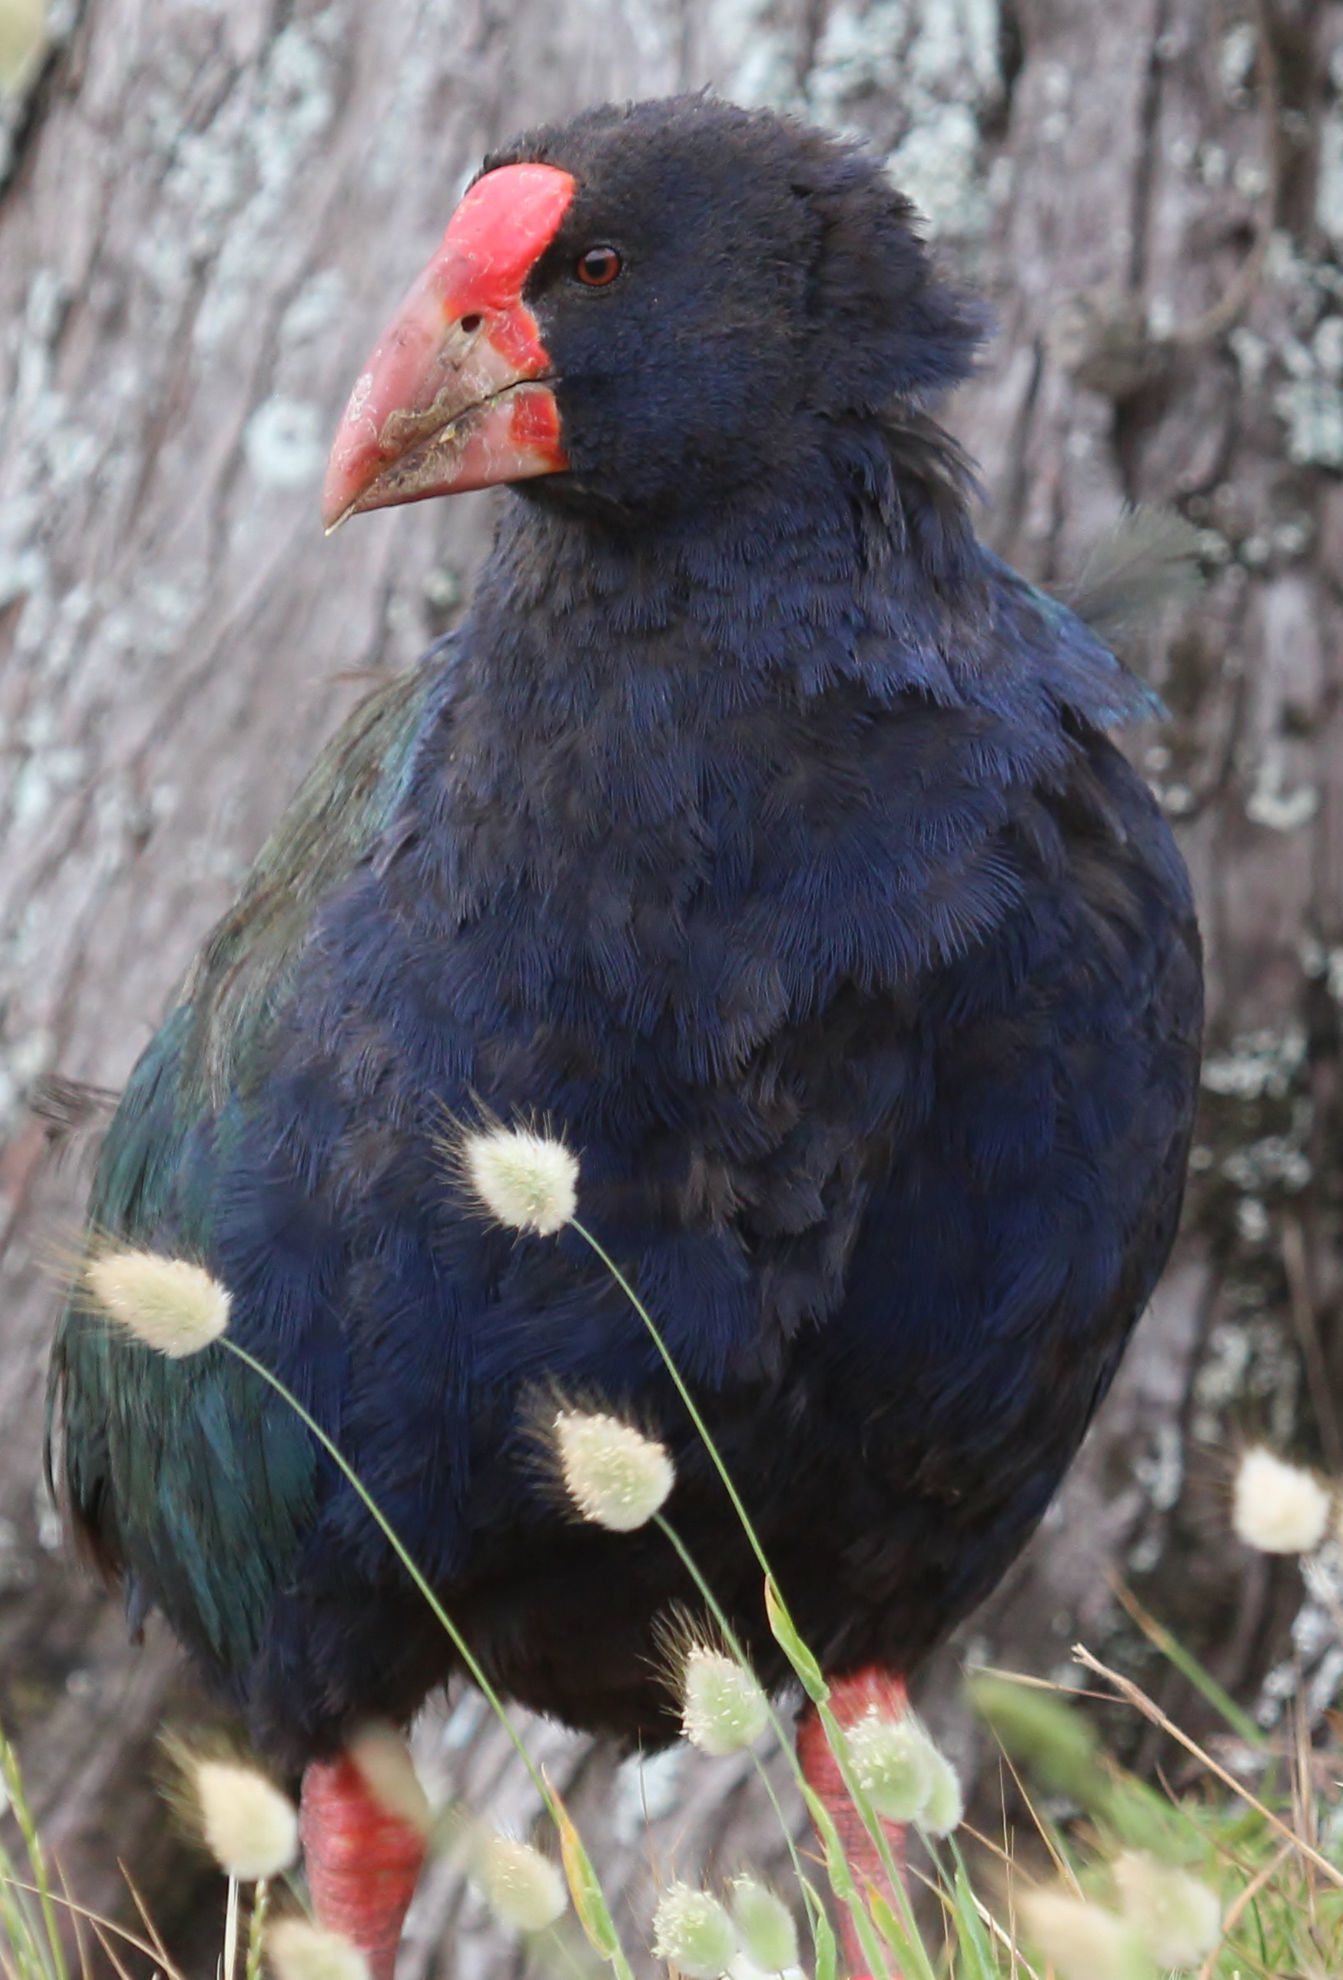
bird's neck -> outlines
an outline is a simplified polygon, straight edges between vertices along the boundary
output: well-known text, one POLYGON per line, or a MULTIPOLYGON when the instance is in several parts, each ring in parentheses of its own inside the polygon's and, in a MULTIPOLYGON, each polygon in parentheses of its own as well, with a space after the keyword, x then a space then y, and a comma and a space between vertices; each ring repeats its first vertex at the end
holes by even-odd
POLYGON ((462 903, 484 900, 509 876, 530 875, 542 886, 616 865, 660 874, 693 872, 733 835, 735 820, 760 814, 822 742, 841 702, 855 713, 912 693, 957 699, 953 675, 984 641, 986 566, 956 491, 897 486, 883 447, 876 458, 806 461, 709 517, 683 517, 646 533, 512 496, 448 669, 440 718, 423 737, 408 803, 417 827, 443 849, 462 903))
POLYGON ((984 566, 960 489, 928 426, 900 473, 886 436, 846 435, 712 510, 677 514, 644 527, 548 502, 531 492, 511 497, 463 641, 462 696, 508 736, 591 724, 617 747, 622 733, 644 748, 665 728, 703 728, 773 701, 795 710, 842 680, 865 681, 882 700, 919 683, 929 655, 961 642, 963 620, 984 592, 984 566))

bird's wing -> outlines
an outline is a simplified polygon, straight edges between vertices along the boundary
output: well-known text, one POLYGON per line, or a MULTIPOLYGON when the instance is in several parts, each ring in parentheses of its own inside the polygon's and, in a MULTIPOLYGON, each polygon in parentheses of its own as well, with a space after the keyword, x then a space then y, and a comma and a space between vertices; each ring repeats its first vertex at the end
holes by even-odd
POLYGON ((256 860, 236 902, 211 933, 186 981, 181 999, 193 1012, 182 1071, 190 1101, 217 1109, 249 1057, 290 980, 319 902, 367 856, 384 830, 403 790, 427 705, 445 677, 430 654, 423 663, 371 694, 355 709, 324 750, 256 860))
MULTIPOLYGON (((925 983, 911 1033, 923 1097, 911 1103, 909 1069, 896 1065, 906 1124, 889 1110, 889 1156, 864 1199, 842 1299, 815 1354, 826 1363, 829 1398, 813 1419, 817 1446, 829 1414, 839 1480, 853 1470, 854 1425, 875 1504, 850 1524, 863 1537, 851 1560, 840 1548, 833 1573, 863 1591, 884 1575, 909 1595, 893 1656, 911 1661, 992 1586, 1041 1515, 1083 1435, 1170 1250, 1178 1217, 1197 1083, 1202 1008, 1199 945, 1186 878, 1155 801, 1112 744, 1092 733, 1068 789, 1051 806, 1063 860, 1023 865, 1020 901, 989 941, 925 983)), ((1047 843, 1039 793, 1018 810, 1018 839, 1047 843)))
MULTIPOLYGON (((102 1143, 88 1213, 89 1248, 139 1247, 185 1257, 208 1255, 212 1216, 211 1181, 230 1133, 229 1096, 240 1075, 261 1054, 268 1023, 290 982, 319 903, 370 855, 398 802, 431 699, 444 669, 423 664, 365 698, 328 745, 259 855, 234 906, 212 931, 173 1008, 138 1061, 102 1143)), ((222 1671, 245 1659, 276 1574, 292 1551, 313 1498, 313 1454, 290 1412, 258 1389, 257 1378, 224 1348, 210 1348, 184 1367, 116 1335, 90 1308, 77 1280, 59 1325, 52 1359, 48 1405, 48 1464, 81 1537, 107 1572, 127 1575, 132 1614, 137 1606, 135 1554, 144 1549, 154 1557, 156 1579, 185 1578, 178 1614, 199 1619, 198 1649, 222 1671), (209 1454, 209 1476, 193 1478, 165 1459, 169 1441, 184 1439, 183 1411, 195 1418, 190 1447, 209 1454), (267 1547, 255 1544, 258 1516, 268 1522, 267 1547)))

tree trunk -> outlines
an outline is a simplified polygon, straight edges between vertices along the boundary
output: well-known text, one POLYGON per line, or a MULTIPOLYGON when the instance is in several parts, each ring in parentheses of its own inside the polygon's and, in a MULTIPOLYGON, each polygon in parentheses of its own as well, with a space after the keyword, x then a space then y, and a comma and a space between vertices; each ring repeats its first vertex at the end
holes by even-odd
MULTIPOLYGON (((1302 1594, 1295 1570, 1248 1562, 1227 1534, 1226 1491, 1237 1441, 1258 1433, 1343 1470, 1334 1385, 1341 1363, 1339 1010, 1343 1000, 1343 390, 1343 5, 1272 0, 1019 0, 470 0, 372 8, 350 1, 69 0, 54 37, 7 99, 8 178, 0 194, 0 488, 0 804, 7 813, 0 887, 0 1215, 6 1235, 0 1331, 0 1719, 17 1733, 42 1826, 83 1903, 124 1913, 123 1858, 191 1973, 214 1971, 218 1884, 182 1847, 149 1784, 158 1725, 202 1709, 166 1636, 129 1649, 119 1609, 68 1560, 39 1481, 43 1365, 88 1163, 46 1160, 47 1129, 26 1104, 43 1073, 116 1086, 315 748, 378 671, 405 666, 454 616, 490 525, 485 497, 373 515, 324 544, 315 515, 324 445, 363 353, 440 232, 468 168, 509 131, 601 98, 700 86, 866 132, 925 210, 948 258, 994 298, 1000 327, 985 368, 948 415, 984 472, 989 537, 1032 576, 1065 581, 1126 501, 1173 505, 1203 531, 1207 589, 1147 660, 1172 719, 1132 744, 1175 819, 1199 894, 1210 961, 1209 1065, 1191 1201, 1179 1252, 1080 1462, 1032 1548, 962 1641, 997 1662, 1053 1673, 1077 1634, 1164 1686, 1110 1590, 1118 1573, 1247 1699, 1283 1655, 1302 1594)), ((678 1753, 637 1775, 549 1728, 537 1734, 625 1913, 643 1913, 655 1876, 782 1858, 769 1807, 747 1767, 678 1753)), ((482 1813, 527 1821, 529 1794, 499 1735, 470 1697, 423 1728, 425 1768, 482 1813)), ((452 1870, 440 1867, 416 1907, 405 1972, 497 1973, 509 1960, 452 1870)), ((946 1655, 929 1681, 934 1710, 969 1763, 946 1655)), ((25 8, 0 0, 0 63, 25 8)))

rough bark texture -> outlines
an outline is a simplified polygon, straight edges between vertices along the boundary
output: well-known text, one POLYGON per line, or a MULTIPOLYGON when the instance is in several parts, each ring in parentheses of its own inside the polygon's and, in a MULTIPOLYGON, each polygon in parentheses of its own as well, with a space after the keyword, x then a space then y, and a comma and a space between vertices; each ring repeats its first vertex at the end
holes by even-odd
MULTIPOLYGON (((326 439, 363 351, 436 237, 472 161, 507 131, 600 97, 713 84, 867 132, 1001 315, 989 363, 949 416, 985 471, 989 535, 1033 576, 1067 578, 1124 501, 1172 503, 1203 530, 1209 585, 1151 662, 1173 721, 1134 746, 1178 822, 1203 907, 1211 990, 1206 1104, 1185 1238, 1102 1419, 1036 1545, 968 1635, 997 1662, 1053 1672, 1077 1633, 1164 1683, 1115 1606, 1106 1574, 1124 1574, 1231 1686, 1271 1710, 1290 1627, 1321 1699, 1341 1658, 1293 1570, 1248 1563, 1226 1534, 1226 1485, 1237 1440, 1258 1432, 1340 1468, 1340 1009, 1343 992, 1343 6, 1290 0, 478 0, 378 6, 307 0, 85 0, 0 119, 13 151, 0 200, 0 703, 4 856, 0 871, 0 1211, 8 1240, 0 1294, 0 1719, 18 1734, 44 1829, 84 1902, 115 1910, 124 1857, 192 1972, 213 1971, 216 1883, 175 1839, 149 1787, 156 1727, 198 1706, 166 1639, 128 1649, 119 1610, 67 1560, 38 1478, 43 1366, 56 1298, 51 1261, 67 1249, 84 1182, 77 1158, 53 1166, 25 1098, 45 1071, 115 1086, 315 747, 377 670, 405 665, 452 618, 489 523, 478 498, 364 518, 324 545, 314 499, 326 439)), ((746 1767, 679 1757, 611 1786, 611 1761, 545 1728, 541 1744, 623 1906, 644 1907, 654 1877, 781 1856, 767 1804, 746 1767)), ((529 1794, 498 1735, 468 1700, 424 1729, 425 1763, 481 1812, 527 1821, 529 1794)), ((452 1871, 431 1877, 414 1921, 406 1974, 500 1972, 510 1961, 452 1871)), ((944 1658, 933 1705, 969 1757, 944 1658)))

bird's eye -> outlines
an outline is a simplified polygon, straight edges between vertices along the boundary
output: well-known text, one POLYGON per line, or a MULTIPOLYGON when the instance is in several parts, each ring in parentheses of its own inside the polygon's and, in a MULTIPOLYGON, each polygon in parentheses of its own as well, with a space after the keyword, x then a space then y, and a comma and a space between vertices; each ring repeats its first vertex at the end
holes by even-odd
POLYGON ((578 280, 585 285, 593 287, 604 287, 610 285, 622 271, 622 261, 618 252, 610 246, 600 245, 589 249, 578 258, 574 272, 578 280))

